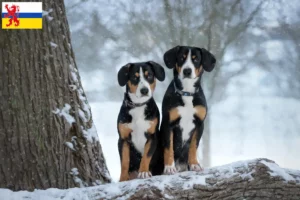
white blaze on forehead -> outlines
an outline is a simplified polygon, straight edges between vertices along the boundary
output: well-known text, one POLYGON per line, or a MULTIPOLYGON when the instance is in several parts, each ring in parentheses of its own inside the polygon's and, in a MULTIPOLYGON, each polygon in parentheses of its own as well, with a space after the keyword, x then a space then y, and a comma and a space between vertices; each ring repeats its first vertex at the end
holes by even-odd
POLYGON ((152 97, 152 93, 149 82, 145 79, 142 67, 140 67, 139 74, 140 79, 138 85, 137 89, 135 94, 129 92, 129 95, 131 99, 134 103, 142 103, 148 100, 152 97), (141 91, 142 88, 147 88, 148 90, 148 96, 142 96, 141 91))
POLYGON ((181 73, 180 71, 179 78, 182 83, 183 89, 183 91, 194 93, 192 92, 195 92, 195 88, 194 85, 197 79, 195 78, 197 78, 195 70, 195 67, 191 57, 192 57, 191 50, 189 50, 186 61, 184 63, 182 66, 181 73), (183 72, 185 68, 186 69, 189 68, 190 68, 192 72, 190 78, 184 78, 183 72))
POLYGON ((191 56, 192 58, 191 51, 190 49, 189 52, 187 56, 187 58, 185 62, 182 66, 182 69, 180 74, 182 77, 182 78, 184 77, 183 74, 184 69, 190 68, 192 71, 191 78, 195 78, 196 76, 194 62, 193 64, 192 60, 191 56))

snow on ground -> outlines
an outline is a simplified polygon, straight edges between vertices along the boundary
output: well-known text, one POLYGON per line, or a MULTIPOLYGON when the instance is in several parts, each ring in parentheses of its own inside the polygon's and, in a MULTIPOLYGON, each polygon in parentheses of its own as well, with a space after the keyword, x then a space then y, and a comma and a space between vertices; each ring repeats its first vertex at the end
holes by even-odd
MULTIPOLYGON (((270 98, 256 97, 242 99, 233 96, 213 106, 208 114, 212 115, 211 156, 212 166, 221 165, 239 160, 252 159, 260 157, 265 157, 273 160, 281 166, 287 168, 300 169, 300 160, 298 158, 300 150, 300 140, 299 136, 300 122, 300 102, 292 99, 280 98, 270 98), (239 107, 240 103, 247 104, 247 106, 239 107)), ((117 145, 118 138, 117 127, 117 118, 121 104, 121 102, 103 102, 99 103, 91 103, 93 117, 111 176, 114 181, 118 181, 120 172, 120 163, 117 145)), ((162 105, 158 104, 159 108, 162 105)))
POLYGON ((300 169, 300 160, 296 159, 300 151, 300 139, 299 135, 300 123, 300 102, 293 99, 283 98, 261 97, 256 97, 240 99, 240 97, 232 97, 217 104, 211 109, 212 119, 212 134, 211 138, 212 154, 212 164, 213 166, 240 160, 251 159, 259 157, 265 157, 273 160, 281 166, 287 168, 300 169), (246 104, 248 106, 239 107, 239 103, 246 104))

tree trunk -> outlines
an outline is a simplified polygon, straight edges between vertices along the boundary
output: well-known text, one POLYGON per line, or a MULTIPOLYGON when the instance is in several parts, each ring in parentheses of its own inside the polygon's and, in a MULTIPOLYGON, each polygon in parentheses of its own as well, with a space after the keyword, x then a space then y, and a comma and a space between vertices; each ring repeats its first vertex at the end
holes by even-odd
POLYGON ((149 200, 168 199, 181 199, 222 200, 241 200, 250 199, 273 200, 277 199, 284 200, 300 199, 300 170, 290 170, 281 168, 272 161, 265 159, 257 159, 255 160, 238 162, 223 166, 207 169, 202 172, 185 172, 167 176, 157 176, 150 179, 142 180, 135 180, 119 183, 108 184, 90 188, 85 188, 77 190, 72 189, 64 190, 37 191, 33 193, 28 192, 16 193, 6 190, 0 192, 9 199, 17 199, 36 200, 42 196, 48 199, 70 199, 74 200, 89 199, 97 200, 112 199, 121 199, 136 200, 145 199, 149 200))
POLYGON ((1 161, 0 170, 0 188, 9 188, 13 190, 32 190, 36 188, 43 189, 52 187, 59 188, 66 188, 78 186, 87 186, 110 182, 110 178, 92 119, 91 111, 82 88, 70 40, 70 34, 63 1, 49 0, 43 2, 43 10, 47 11, 43 17, 43 30, 0 30, 0 37, 0 157, 1 161))

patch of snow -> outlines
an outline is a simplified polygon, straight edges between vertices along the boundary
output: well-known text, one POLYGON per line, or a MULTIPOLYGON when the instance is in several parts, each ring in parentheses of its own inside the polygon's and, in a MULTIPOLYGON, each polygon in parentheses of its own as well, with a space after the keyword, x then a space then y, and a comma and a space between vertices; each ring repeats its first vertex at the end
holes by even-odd
POLYGON ((83 94, 83 90, 81 89, 76 90, 78 91, 78 96, 81 102, 82 109, 85 111, 86 115, 86 121, 89 121, 91 117, 91 112, 90 110, 91 108, 88 103, 87 99, 83 94))
POLYGON ((99 141, 97 130, 95 124, 94 126, 94 122, 92 126, 90 129, 84 130, 83 128, 82 132, 83 130, 83 135, 89 142, 93 142, 93 139, 97 141, 99 141))
POLYGON ((185 180, 184 183, 182 187, 182 189, 187 190, 187 189, 191 189, 195 184, 206 185, 206 178, 210 177, 212 175, 204 175, 202 176, 190 176, 190 180, 189 178, 186 182, 185 180))
POLYGON ((61 110, 57 109, 55 111, 51 111, 55 114, 58 114, 59 116, 63 116, 70 125, 73 125, 71 124, 75 122, 75 121, 74 117, 69 114, 69 112, 71 108, 71 106, 70 105, 66 103, 64 107, 61 110))
POLYGON ((273 163, 267 162, 263 160, 264 161, 259 161, 268 167, 272 172, 270 172, 268 173, 272 176, 279 176, 283 178, 284 180, 289 181, 295 180, 294 178, 283 169, 279 167, 276 163, 273 163))
POLYGON ((49 14, 50 13, 54 10, 52 8, 47 11, 43 10, 42 12, 42 16, 48 16, 49 14))
POLYGON ((73 91, 75 91, 77 88, 77 86, 75 85, 69 85, 70 89, 73 91))
POLYGON ((248 173, 242 174, 240 175, 242 179, 246 179, 250 181, 252 181, 254 179, 252 175, 254 172, 254 170, 253 170, 248 173))
POLYGON ((79 173, 77 168, 72 168, 70 173, 73 177, 73 179, 75 183, 80 184, 78 185, 82 188, 88 185, 82 181, 78 176, 79 176, 79 173))
POLYGON ((52 42, 50 42, 50 46, 54 48, 56 48, 58 45, 56 43, 52 42))
POLYGON ((71 150, 76 151, 73 144, 70 142, 65 142, 66 146, 68 146, 71 150))
MULTIPOLYGON (((69 66, 72 79, 74 83, 70 85, 71 89, 77 91, 77 95, 80 102, 80 104, 78 110, 78 114, 83 123, 87 123, 90 121, 91 117, 91 108, 89 104, 88 103, 87 99, 84 94, 84 92, 78 80, 79 80, 78 70, 73 66, 75 65, 70 64, 69 66)), ((87 129, 83 126, 81 127, 82 129, 83 135, 89 142, 93 142, 93 140, 99 141, 98 136, 98 134, 95 126, 94 123, 93 123, 91 128, 87 129)))
POLYGON ((85 116, 85 113, 80 109, 78 109, 78 112, 79 116, 83 122, 87 122, 87 120, 85 116))
POLYGON ((167 194, 164 194, 164 197, 167 199, 173 199, 175 198, 167 194))
POLYGON ((54 18, 50 16, 46 16, 48 21, 52 21, 54 18))
POLYGON ((77 75, 75 72, 71 72, 71 75, 74 82, 78 82, 77 75))

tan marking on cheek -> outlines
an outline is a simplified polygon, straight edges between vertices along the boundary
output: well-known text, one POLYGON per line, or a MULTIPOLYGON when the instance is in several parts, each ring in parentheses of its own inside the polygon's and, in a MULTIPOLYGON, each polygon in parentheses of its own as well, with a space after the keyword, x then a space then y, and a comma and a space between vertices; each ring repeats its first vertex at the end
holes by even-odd
POLYGON ((207 112, 206 108, 203 106, 199 105, 194 107, 196 109, 196 113, 195 113, 198 118, 203 121, 205 119, 207 112))
POLYGON ((202 69, 202 64, 200 67, 195 69, 195 73, 197 77, 199 77, 201 73, 202 69))
POLYGON ((176 69, 178 73, 179 75, 181 71, 181 66, 178 66, 176 62, 176 69))
POLYGON ((150 121, 150 128, 147 129, 147 132, 151 134, 154 134, 155 133, 158 122, 158 118, 153 119, 155 120, 150 121))
POLYGON ((128 143, 125 141, 124 141, 122 149, 122 154, 121 165, 121 169, 120 182, 129 180, 130 179, 129 175, 128 171, 129 172, 130 155, 130 149, 128 143))
POLYGON ((152 84, 150 84, 150 86, 152 93, 154 92, 156 85, 156 80, 155 78, 152 84))
POLYGON ((132 131, 132 129, 130 129, 127 123, 119 123, 118 126, 119 132, 122 139, 127 139, 131 133, 132 131))
POLYGON ((145 145, 144 149, 144 153, 140 164, 139 172, 147 172, 149 171, 149 167, 152 156, 148 156, 148 153, 150 149, 151 145, 151 140, 149 140, 145 145))
POLYGON ((164 163, 165 165, 169 165, 169 166, 173 164, 174 162, 174 156, 173 141, 173 131, 171 131, 170 136, 170 143, 169 148, 165 148, 164 151, 164 163))
POLYGON ((148 76, 148 71, 145 71, 144 75, 145 73, 145 76, 148 76))
POLYGON ((129 80, 128 84, 130 92, 131 93, 136 93, 136 92, 138 85, 136 85, 132 84, 130 80, 129 80))
POLYGON ((172 122, 178 119, 179 117, 180 116, 177 108, 174 108, 170 110, 169 113, 169 122, 172 122))
POLYGON ((137 71, 135 74, 136 77, 139 77, 139 73, 137 71))
POLYGON ((191 141, 189 149, 188 161, 189 165, 192 165, 199 164, 197 158, 197 149, 198 143, 197 145, 196 131, 194 131, 191 141))

